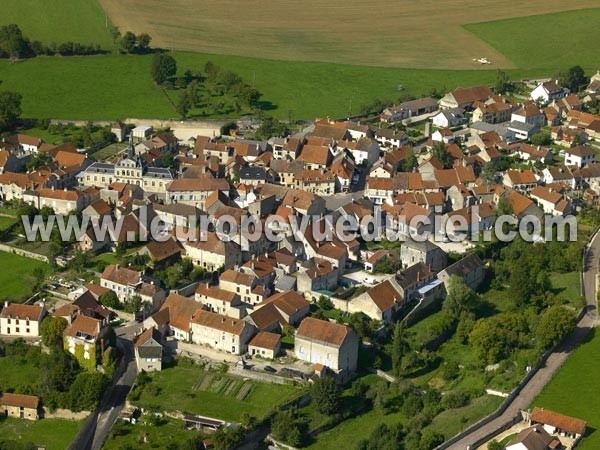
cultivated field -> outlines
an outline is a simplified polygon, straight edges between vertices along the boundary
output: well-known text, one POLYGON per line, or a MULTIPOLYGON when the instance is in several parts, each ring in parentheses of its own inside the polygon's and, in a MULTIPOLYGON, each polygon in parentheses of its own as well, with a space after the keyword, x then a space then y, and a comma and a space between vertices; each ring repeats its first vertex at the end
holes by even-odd
MULTIPOLYGON (((493 63, 492 67, 512 68, 513 64, 495 49, 463 28, 465 24, 598 6, 598 0, 583 0, 574 4, 558 0, 533 0, 526 2, 508 2, 504 0, 427 0, 423 1, 403 0, 392 2, 387 0, 331 2, 287 0, 264 2, 236 0, 100 0, 115 25, 124 30, 146 31, 153 36, 156 44, 169 48, 218 54, 228 54, 287 60, 315 61, 374 66, 451 69, 481 68, 472 58, 487 56, 493 63)), ((558 37, 564 38, 563 30, 548 23, 558 37)))

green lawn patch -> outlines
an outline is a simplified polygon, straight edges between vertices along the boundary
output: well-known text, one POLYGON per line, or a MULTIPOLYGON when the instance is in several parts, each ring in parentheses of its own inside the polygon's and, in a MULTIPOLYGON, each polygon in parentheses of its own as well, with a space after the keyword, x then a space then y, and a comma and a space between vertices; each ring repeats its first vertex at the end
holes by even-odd
POLYGON ((9 418, 4 420, 0 421, 0 447, 2 447, 2 440, 14 440, 24 443, 28 442, 38 445, 44 445, 47 450, 63 450, 69 447, 69 446, 81 427, 83 421, 75 421, 56 419, 43 419, 36 421, 22 420, 9 418))
POLYGON ((0 231, 6 229, 16 222, 16 218, 7 217, 3 216, 0 216, 0 231))
POLYGON ((487 395, 473 400, 467 405, 461 408, 444 411, 433 419, 431 424, 427 428, 431 429, 436 432, 443 434, 448 439, 457 434, 472 424, 496 410, 500 405, 504 398, 487 395))
POLYGON ((600 389, 600 334, 593 330, 590 338, 575 351, 538 397, 534 401, 531 407, 538 406, 587 421, 588 434, 577 448, 581 450, 594 450, 600 448, 600 411, 597 400, 600 389))
POLYGON ((147 407, 154 406, 166 411, 178 411, 230 421, 239 421, 243 413, 247 413, 257 417, 262 417, 276 407, 295 397, 301 393, 300 389, 292 385, 284 385, 265 383, 252 380, 244 381, 240 378, 212 371, 206 371, 201 367, 191 367, 175 366, 162 371, 149 374, 151 378, 150 387, 144 387, 139 400, 133 400, 134 404, 147 407), (228 390, 232 383, 236 385, 228 390))
POLYGON ((550 277, 553 289, 557 295, 569 301, 570 304, 577 308, 582 306, 580 301, 581 295, 581 291, 580 272, 569 272, 567 273, 552 273, 550 277))
POLYGON ((32 294, 33 271, 37 266, 49 271, 50 269, 49 265, 43 262, 20 256, 11 253, 0 251, 0 267, 4 268, 0 272, 0 301, 8 300, 15 301, 23 300, 32 294))
MULTIPOLYGON (((600 20, 600 9, 584 9, 550 14, 536 15, 524 17, 465 25, 465 28, 489 44, 522 69, 535 69, 542 68, 556 70, 558 64, 564 67, 579 65, 589 67, 600 64, 600 55, 597 50, 597 46, 591 43, 600 41, 600 29, 597 25, 600 20), (569 30, 568 33, 550 32, 549 29, 560 30, 569 30)), ((551 71, 548 76, 555 74, 551 71)))
POLYGON ((0 391, 11 388, 20 393, 19 387, 24 387, 28 386, 35 387, 39 380, 40 374, 39 367, 36 367, 24 358, 13 356, 7 356, 0 358, 0 391))
POLYGON ((113 40, 107 25, 106 17, 102 8, 97 0, 45 0, 41 2, 37 0, 3 0, 1 25, 14 23, 18 24, 25 36, 32 40, 38 40, 46 45, 63 43, 69 41, 78 42, 86 45, 92 43, 98 44, 105 50, 114 48, 113 40))

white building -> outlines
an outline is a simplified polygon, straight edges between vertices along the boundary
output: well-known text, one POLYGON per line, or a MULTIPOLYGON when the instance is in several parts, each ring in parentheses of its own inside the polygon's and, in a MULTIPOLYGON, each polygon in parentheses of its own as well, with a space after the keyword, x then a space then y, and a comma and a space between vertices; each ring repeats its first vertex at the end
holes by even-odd
POLYGON ((46 313, 45 304, 39 306, 18 304, 5 302, 4 307, 0 314, 0 335, 24 337, 39 337, 39 326, 46 313))

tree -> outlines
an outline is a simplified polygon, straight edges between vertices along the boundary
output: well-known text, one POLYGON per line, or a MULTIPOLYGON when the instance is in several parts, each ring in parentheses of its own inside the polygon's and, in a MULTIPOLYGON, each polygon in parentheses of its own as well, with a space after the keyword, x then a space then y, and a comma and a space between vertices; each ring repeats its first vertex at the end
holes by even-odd
POLYGON ((120 307, 120 303, 118 298, 115 292, 111 290, 101 295, 99 298, 100 303, 105 306, 111 308, 116 309, 120 307))
POLYGON ((432 149, 432 156, 436 158, 443 164, 444 168, 448 168, 450 164, 450 160, 447 148, 445 142, 434 142, 432 149))
POLYGON ((470 343, 478 358, 482 364, 494 364, 509 356, 511 352, 526 345, 528 341, 528 326, 524 317, 515 313, 504 313, 491 317, 478 320, 469 336, 470 343))
POLYGON ((191 106, 190 98, 187 92, 188 91, 183 91, 176 105, 175 109, 177 113, 178 113, 180 117, 185 119, 192 105, 191 106))
POLYGON ((386 256, 375 263, 374 267, 374 271, 378 273, 388 274, 392 274, 396 272, 396 266, 393 260, 388 256, 386 256))
POLYGON ((442 444, 445 440, 444 436, 439 433, 433 431, 428 429, 422 430, 420 445, 420 450, 428 450, 433 449, 442 444))
POLYGON ((558 83, 566 87, 573 93, 579 92, 582 88, 588 84, 589 80, 581 66, 577 65, 570 68, 567 72, 563 72, 559 73, 558 77, 558 83))
POLYGON ((176 167, 176 163, 175 158, 171 152, 166 152, 162 157, 162 166, 166 168, 173 169, 176 167))
POLYGON ((506 448, 497 441, 495 439, 488 443, 487 449, 490 450, 504 450, 504 448, 506 448))
POLYGON ((505 92, 509 88, 510 84, 507 74, 503 71, 498 69, 497 73, 495 85, 495 89, 494 89, 496 94, 501 94, 505 92))
POLYGON ((512 205, 508 199, 507 197, 503 197, 498 201, 496 215, 498 217, 505 215, 513 215, 513 209, 512 205))
POLYGON ((31 52, 29 41, 24 37, 18 25, 14 24, 10 24, 8 25, 0 26, 0 57, 8 57, 15 59, 28 56, 31 52))
POLYGON ((137 42, 137 38, 135 34, 129 31, 122 36, 121 41, 121 47, 125 52, 129 53, 133 53, 136 47, 137 42))
POLYGON ((460 318, 462 314, 470 312, 475 305, 476 299, 476 295, 464 282, 458 275, 452 275, 449 280, 448 285, 448 294, 443 304, 443 310, 456 320, 460 318))
POLYGON ((150 35, 146 33, 143 33, 137 36, 137 43, 138 49, 142 52, 144 52, 148 50, 152 39, 150 35))
POLYGON ((4 131, 11 130, 15 125, 22 112, 21 108, 22 98, 21 94, 9 91, 0 92, 0 131, 4 131))
POLYGON ((399 373, 401 367, 402 357, 404 353, 405 346, 404 335, 404 328, 402 322, 398 321, 395 325, 392 343, 392 364, 394 372, 397 374, 399 373))
POLYGON ((76 412, 84 410, 93 410, 99 403, 102 394, 110 382, 106 375, 98 372, 81 372, 75 379, 69 390, 70 404, 70 409, 76 412))
POLYGON ((312 400, 315 402, 317 410, 324 415, 330 415, 339 412, 341 393, 341 389, 335 380, 332 377, 326 376, 318 379, 313 385, 311 390, 312 400))
POLYGON ((544 146, 549 145, 552 143, 552 139, 549 133, 541 132, 534 134, 530 139, 532 144, 538 146, 544 146))
POLYGON ((418 160, 415 154, 412 150, 411 150, 407 152, 406 158, 402 161, 402 165, 401 167, 403 172, 412 172, 418 165, 418 160))
POLYGON ((61 343, 64 331, 68 325, 67 320, 62 317, 51 317, 49 316, 44 319, 40 325, 40 332, 42 339, 43 344, 48 347, 61 343))
POLYGON ((265 118, 257 130, 255 134, 257 139, 262 140, 266 140, 274 136, 282 136, 287 135, 289 131, 285 125, 280 122, 276 119, 272 118, 265 118))
POLYGON ((153 79, 156 84, 161 84, 170 77, 174 76, 177 71, 177 67, 176 60, 172 56, 163 54, 155 54, 152 60, 151 67, 151 74, 153 79))
POLYGON ((549 308, 543 313, 535 331, 535 335, 538 343, 541 347, 545 349, 558 344, 563 338, 574 330, 576 326, 576 317, 574 312, 560 305, 556 305, 549 308))
POLYGON ((278 440, 280 440, 289 445, 294 446, 299 446, 302 442, 302 431, 291 410, 286 411, 281 411, 276 414, 272 420, 271 427, 273 436, 278 440))

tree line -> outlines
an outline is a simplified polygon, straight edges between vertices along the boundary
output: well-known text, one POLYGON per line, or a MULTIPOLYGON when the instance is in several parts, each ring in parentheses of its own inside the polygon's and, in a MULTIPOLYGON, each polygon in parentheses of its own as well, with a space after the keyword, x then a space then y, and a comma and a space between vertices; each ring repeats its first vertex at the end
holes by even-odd
POLYGON ((93 55, 105 52, 95 43, 86 44, 70 41, 59 43, 53 43, 45 44, 38 40, 31 40, 23 34, 18 24, 0 25, 0 58, 9 58, 14 60, 26 58, 30 58, 43 55, 51 56, 59 54, 63 56, 86 55, 93 55))

